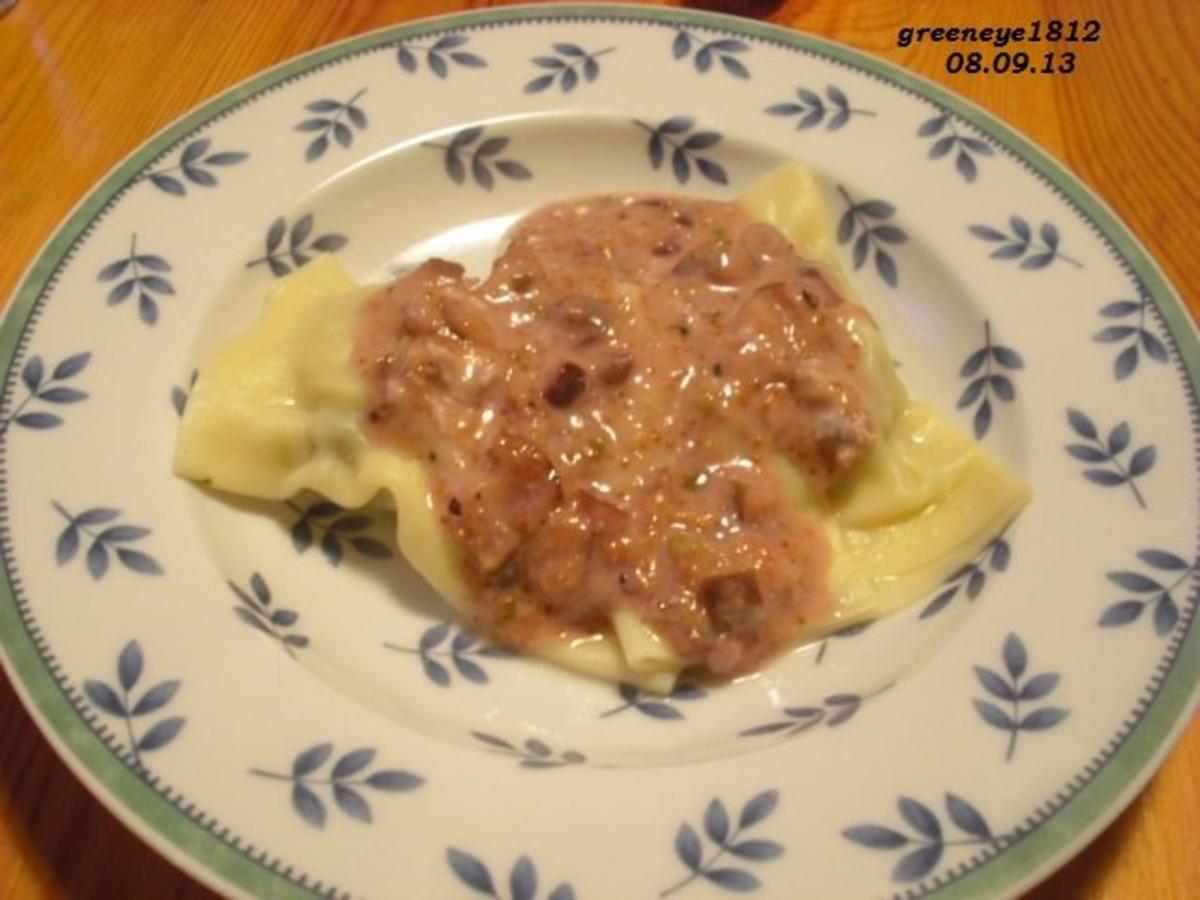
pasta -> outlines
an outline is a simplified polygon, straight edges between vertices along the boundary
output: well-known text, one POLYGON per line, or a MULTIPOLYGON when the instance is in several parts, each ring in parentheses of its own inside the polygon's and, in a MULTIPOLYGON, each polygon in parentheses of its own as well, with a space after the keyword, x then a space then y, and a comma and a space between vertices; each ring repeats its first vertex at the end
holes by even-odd
MULTIPOLYGON (((395 505, 397 545, 411 563, 462 616, 471 615, 473 571, 445 527, 439 497, 425 460, 409 448, 375 439, 364 425, 373 400, 356 361, 355 330, 375 290, 354 284, 334 258, 323 255, 275 285, 255 326, 220 349, 204 368, 194 388, 181 427, 175 462, 178 475, 227 491, 267 499, 284 499, 311 489, 345 507, 362 506, 381 493, 395 505)), ((929 407, 911 400, 897 377, 881 336, 867 316, 849 322, 871 390, 863 398, 879 436, 836 482, 820 486, 785 453, 773 453, 769 466, 785 488, 791 508, 817 522, 831 552, 827 580, 838 601, 834 609, 795 631, 793 641, 894 611, 918 598, 966 562, 1029 501, 1028 489, 999 462, 929 407)), ((607 628, 538 633, 527 649, 567 668, 667 692, 686 664, 665 634, 627 605, 613 611, 607 628)), ((801 257, 837 271, 826 212, 815 176, 804 166, 790 165, 767 176, 746 192, 741 203, 753 218, 772 224, 785 234, 801 257)), ((553 390, 574 391, 570 379, 553 390)))

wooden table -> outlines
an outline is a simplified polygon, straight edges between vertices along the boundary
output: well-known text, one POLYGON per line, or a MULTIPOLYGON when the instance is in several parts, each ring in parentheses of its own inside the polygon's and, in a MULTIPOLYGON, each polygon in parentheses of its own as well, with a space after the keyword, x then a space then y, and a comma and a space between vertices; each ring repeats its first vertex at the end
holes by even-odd
MULTIPOLYGON (((910 68, 964 93, 1046 147, 1114 207, 1182 290, 1194 314, 1200 314, 1200 216, 1200 119, 1194 109, 1200 90, 1200 4, 1191 0, 1038 2, 1034 0, 921 0, 707 0, 691 5, 732 9, 836 39, 910 68), (1102 20, 1102 41, 1079 47, 1075 74, 1035 79, 946 73, 947 44, 896 47, 897 30, 904 25, 1011 24, 1056 17, 1102 20)), ((331 41, 412 18, 503 3, 462 0, 350 0, 344 2, 212 0, 21 0, 0 22, 0 216, 4 237, 0 261, 0 301, 9 295, 23 269, 59 220, 108 168, 177 115, 264 67, 331 41)), ((83 789, 42 739, 6 681, 0 678, 0 891, 4 898, 91 897, 196 898, 213 896, 142 845, 83 789)), ((1200 898, 1200 721, 1194 721, 1146 792, 1080 856, 1028 896, 1034 900, 1108 900, 1200 898)))

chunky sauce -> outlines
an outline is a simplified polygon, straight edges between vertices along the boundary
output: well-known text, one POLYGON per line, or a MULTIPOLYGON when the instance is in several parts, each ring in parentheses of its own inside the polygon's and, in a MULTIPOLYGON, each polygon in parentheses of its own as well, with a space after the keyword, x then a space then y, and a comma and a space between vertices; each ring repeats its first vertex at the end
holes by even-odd
POLYGON ((790 508, 768 458, 776 452, 793 460, 820 494, 868 449, 878 430, 869 412, 871 392, 849 322, 866 313, 841 298, 822 269, 798 258, 777 228, 754 222, 735 204, 667 197, 596 196, 542 208, 520 223, 485 281, 468 279, 459 265, 433 258, 369 298, 358 327, 357 361, 369 383, 372 439, 391 442, 427 459, 442 520, 461 552, 474 600, 475 624, 495 639, 518 648, 546 633, 586 634, 609 630, 613 611, 628 606, 689 664, 725 676, 750 671, 787 644, 800 626, 829 616, 833 604, 825 585, 830 551, 817 523, 790 508))

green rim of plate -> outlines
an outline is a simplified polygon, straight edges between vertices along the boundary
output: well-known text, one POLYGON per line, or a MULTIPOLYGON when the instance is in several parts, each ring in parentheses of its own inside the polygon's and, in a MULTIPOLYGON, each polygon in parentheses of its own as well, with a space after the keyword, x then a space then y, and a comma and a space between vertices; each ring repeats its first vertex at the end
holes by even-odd
MULTIPOLYGON (((1200 344, 1189 312, 1144 248, 1104 203, 1047 153, 985 110, 928 80, 846 46, 771 25, 724 16, 675 9, 583 4, 548 7, 515 7, 435 18, 394 26, 308 52, 249 79, 170 124, 122 161, 79 203, 38 254, 13 295, 0 334, 0 363, 8 379, 42 295, 54 286, 59 269, 70 260, 74 246, 123 194, 137 174, 191 133, 270 90, 330 64, 399 40, 444 30, 527 22, 592 21, 686 24, 729 31, 840 62, 940 104, 989 133, 1078 211, 1115 250, 1157 305, 1180 353, 1194 407, 1200 381, 1200 344)), ((211 818, 197 810, 186 812, 162 789, 147 783, 120 761, 81 718, 58 679, 52 653, 40 651, 17 605, 9 548, 4 548, 4 574, 0 581, 0 644, 11 681, 46 737, 75 774, 132 829, 185 870, 217 887, 235 886, 257 897, 307 897, 340 891, 294 874, 293 869, 223 832, 211 818)), ((1200 641, 1193 639, 1190 619, 1179 637, 1178 650, 1159 671, 1161 683, 1143 714, 1124 724, 1105 759, 1086 768, 1082 786, 1061 807, 991 859, 927 892, 945 898, 965 898, 1016 890, 1048 874, 1050 867, 1105 826, 1143 786, 1189 719, 1189 712, 1200 699, 1200 641), (1058 827, 1039 827, 1052 817, 1058 827)), ((0 520, 7 520, 8 510, 0 506, 0 520)))

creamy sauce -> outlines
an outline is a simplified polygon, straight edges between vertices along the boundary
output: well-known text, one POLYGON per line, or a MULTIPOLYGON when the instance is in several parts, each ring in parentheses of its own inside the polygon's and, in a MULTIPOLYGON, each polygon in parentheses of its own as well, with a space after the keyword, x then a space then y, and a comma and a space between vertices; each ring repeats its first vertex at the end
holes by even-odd
POLYGON ((585 635, 610 630, 612 613, 628 607, 662 637, 686 664, 724 677, 751 671, 788 644, 800 627, 830 617, 834 606, 826 585, 830 551, 816 521, 790 508, 769 460, 774 453, 790 458, 820 495, 869 449, 879 430, 870 413, 876 388, 867 380, 850 322, 867 314, 841 298, 825 271, 798 258, 777 228, 754 222, 735 204, 667 197, 599 196, 543 207, 518 224, 486 280, 467 279, 459 265, 433 258, 369 298, 358 326, 356 360, 369 385, 369 434, 427 459, 441 520, 460 550, 473 597, 475 625, 500 642, 519 648, 547 632, 585 635))

